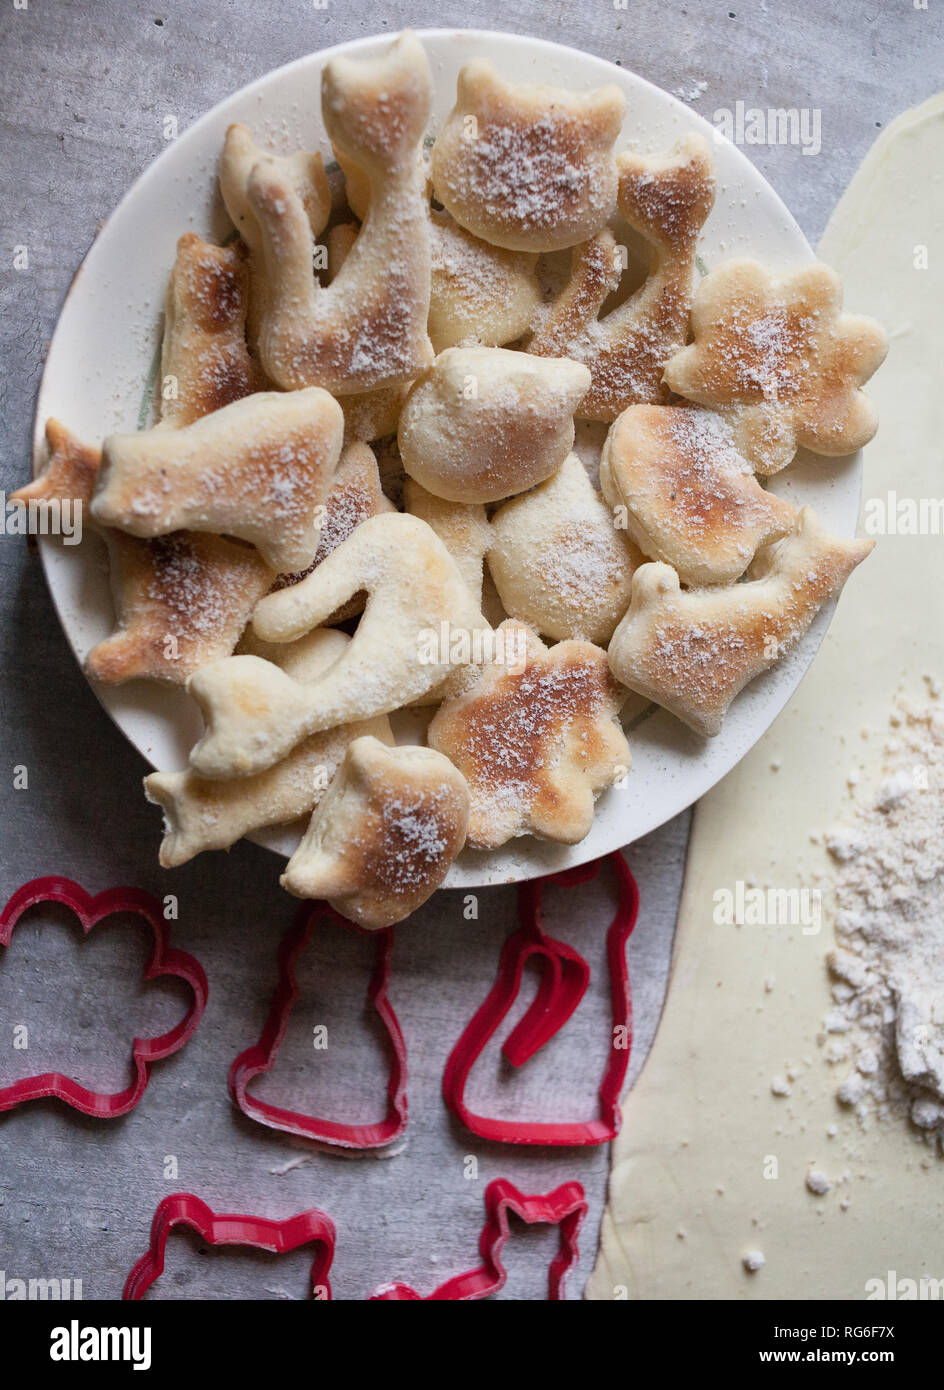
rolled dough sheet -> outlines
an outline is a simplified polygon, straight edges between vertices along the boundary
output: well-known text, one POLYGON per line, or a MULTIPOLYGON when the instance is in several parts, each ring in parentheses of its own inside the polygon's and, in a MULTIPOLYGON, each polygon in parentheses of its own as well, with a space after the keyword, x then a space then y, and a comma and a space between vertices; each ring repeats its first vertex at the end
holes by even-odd
MULTIPOLYGON (((624 1108, 597 1263, 586 1292, 589 1298, 865 1298, 867 1279, 944 1277, 944 1163, 904 1120, 890 1116, 866 1129, 834 1097, 847 1068, 828 1066, 817 1038, 831 1005, 824 955, 832 943, 829 923, 815 936, 798 928, 714 925, 713 893, 738 881, 780 887, 802 886, 829 872, 828 854, 810 835, 836 822, 850 805, 850 766, 879 760, 897 692, 928 699, 924 675, 944 678, 944 537, 886 535, 849 582, 821 651, 789 707, 742 763, 697 805, 668 994, 654 1047, 624 1108), (816 1197, 805 1185, 812 1168, 832 1181, 830 1192, 816 1197), (793 1070, 789 1096, 774 1096, 770 1081, 793 1070), (741 1260, 755 1249, 764 1254, 764 1267, 750 1274, 741 1260)), ((877 140, 842 199, 824 234, 818 253, 843 274, 847 306, 882 321, 892 341, 888 360, 868 388, 880 409, 881 431, 865 452, 864 496, 937 497, 944 495, 944 392, 939 381, 944 290, 944 93, 899 117, 877 140)))

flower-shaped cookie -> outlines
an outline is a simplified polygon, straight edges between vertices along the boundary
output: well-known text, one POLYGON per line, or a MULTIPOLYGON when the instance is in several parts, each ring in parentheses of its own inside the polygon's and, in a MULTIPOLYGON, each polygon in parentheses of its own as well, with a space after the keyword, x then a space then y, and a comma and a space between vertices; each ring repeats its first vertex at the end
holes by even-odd
POLYGON ((566 843, 577 843, 590 831, 596 795, 628 770, 631 755, 617 716, 626 694, 610 674, 605 652, 588 642, 568 639, 549 649, 530 630, 510 618, 497 630, 505 650, 520 645, 513 639, 522 636, 526 644, 524 661, 514 665, 496 660, 485 666, 477 683, 466 693, 445 701, 429 726, 429 744, 449 757, 468 781, 471 802, 468 843, 477 848, 495 848, 526 832, 566 843))
POLYGON ((872 438, 877 428, 876 409, 860 389, 882 362, 888 347, 882 328, 871 319, 842 313, 842 285, 837 274, 819 262, 778 279, 754 261, 738 260, 723 265, 703 279, 694 299, 691 320, 693 340, 666 363, 664 378, 671 390, 691 400, 714 408, 730 419, 737 446, 760 474, 769 475, 789 465, 799 445, 826 457, 853 453, 872 438))

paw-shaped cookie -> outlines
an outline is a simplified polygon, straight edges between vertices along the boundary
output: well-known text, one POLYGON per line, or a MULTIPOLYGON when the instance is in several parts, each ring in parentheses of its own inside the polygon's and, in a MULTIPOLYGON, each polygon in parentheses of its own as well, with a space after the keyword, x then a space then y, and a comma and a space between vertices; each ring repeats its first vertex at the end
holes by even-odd
POLYGON ((686 342, 697 236, 712 207, 716 188, 708 144, 698 135, 687 135, 667 158, 652 158, 627 152, 619 156, 619 209, 630 230, 643 239, 652 259, 645 282, 622 303, 600 317, 604 303, 618 288, 625 269, 622 250, 609 227, 574 249, 570 280, 558 298, 538 314, 528 351, 545 356, 566 356, 587 364, 592 374, 592 386, 576 411, 583 418, 611 420, 633 403, 664 401, 663 370, 666 360, 686 342))
POLYGON ((677 573, 662 562, 643 565, 634 575, 632 604, 608 647, 609 664, 617 680, 670 711, 701 735, 716 736, 730 703, 749 681, 774 664, 804 633, 823 604, 840 590, 853 569, 869 554, 875 542, 843 539, 828 534, 808 507, 799 513, 796 531, 765 549, 756 561, 753 579, 724 588, 681 590, 677 573))
POLYGON ((760 487, 747 461, 735 449, 730 428, 722 416, 700 408, 639 405, 630 407, 614 423, 607 436, 600 463, 601 488, 616 517, 646 557, 672 565, 686 585, 731 584, 744 573, 760 546, 791 531, 797 514, 791 504, 760 487))
POLYGON ((463 778, 448 759, 429 748, 407 746, 390 748, 371 737, 360 737, 351 743, 335 779, 314 813, 309 828, 281 878, 282 886, 298 897, 325 899, 339 912, 369 930, 388 927, 410 915, 441 885, 452 862, 464 846, 469 816, 469 794, 463 778))
POLYGON ((456 104, 434 143, 431 164, 435 195, 460 225, 495 245, 522 251, 553 251, 585 241, 604 225, 614 209, 617 177, 613 148, 625 111, 625 98, 614 84, 582 95, 544 84, 513 84, 505 82, 488 62, 474 59, 463 67, 458 78, 456 104))
POLYGON ((754 261, 738 260, 724 264, 704 278, 695 296, 691 319, 693 341, 670 358, 665 367, 665 381, 675 393, 722 412, 731 423, 737 446, 759 474, 771 475, 789 464, 800 446, 827 457, 853 453, 872 438, 878 425, 874 404, 859 390, 883 361, 888 346, 883 329, 871 319, 842 313, 842 284, 835 272, 819 262, 778 278, 754 261))
POLYGON ((565 843, 577 843, 591 829, 596 795, 628 770, 631 754, 617 716, 625 695, 609 671, 605 652, 585 641, 563 641, 549 649, 528 629, 510 618, 495 633, 504 644, 495 650, 503 657, 484 666, 478 682, 466 693, 444 702, 431 722, 428 735, 430 746, 445 754, 465 776, 471 796, 469 843, 474 847, 492 849, 525 832, 565 843), (507 660, 524 642, 524 661, 507 660))

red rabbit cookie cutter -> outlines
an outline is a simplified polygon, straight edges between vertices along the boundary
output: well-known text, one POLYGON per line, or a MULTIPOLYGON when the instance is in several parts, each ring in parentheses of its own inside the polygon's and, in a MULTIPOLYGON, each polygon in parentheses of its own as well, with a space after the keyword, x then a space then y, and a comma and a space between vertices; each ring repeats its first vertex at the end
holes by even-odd
POLYGON ((333 1221, 321 1210, 311 1209, 284 1220, 274 1220, 248 1215, 215 1214, 204 1201, 189 1192, 166 1196, 159 1204, 152 1220, 149 1249, 135 1264, 126 1281, 122 1296, 125 1301, 139 1301, 164 1271, 167 1239, 177 1226, 191 1227, 207 1245, 251 1247, 277 1254, 285 1254, 307 1245, 316 1247, 310 1271, 313 1297, 331 1300, 331 1290, 328 1278, 336 1246, 336 1231, 333 1221))
POLYGON ((444 1072, 442 1087, 445 1103, 470 1131, 482 1138, 496 1142, 558 1146, 601 1144, 615 1138, 621 1123, 619 1100, 629 1061, 632 1035, 632 1009, 626 945, 636 923, 639 904, 638 886, 621 853, 614 853, 588 864, 520 884, 518 901, 520 928, 505 941, 495 984, 451 1051, 444 1072), (566 1024, 581 1001, 591 975, 586 962, 572 947, 547 935, 542 928, 542 895, 545 885, 572 886, 594 879, 605 862, 614 870, 620 894, 616 911, 607 933, 607 957, 611 989, 611 1046, 598 1090, 599 1114, 595 1120, 575 1122, 532 1122, 496 1119, 474 1113, 465 1102, 465 1089, 473 1067, 519 996, 525 965, 535 958, 545 967, 533 1002, 503 1044, 502 1053, 513 1067, 520 1067, 566 1024), (625 1045, 616 1046, 617 1036, 625 1045))
POLYGON ((392 928, 367 933, 321 901, 304 905, 281 941, 278 956, 278 982, 259 1041, 238 1055, 229 1069, 229 1089, 234 1102, 243 1113, 260 1123, 328 1146, 362 1150, 386 1147, 403 1133, 407 1124, 407 1051, 400 1025, 387 994, 394 937, 392 928), (278 1106, 251 1095, 248 1087, 255 1077, 274 1068, 299 992, 295 970, 296 961, 307 946, 316 923, 323 918, 376 939, 376 961, 366 994, 385 1028, 390 1061, 387 1089, 387 1112, 380 1122, 357 1124, 329 1120, 278 1106))
POLYGON ((512 1212, 529 1224, 545 1223, 559 1227, 559 1249, 548 1269, 548 1298, 553 1301, 562 1299, 564 1282, 579 1258, 578 1236, 588 1208, 583 1187, 576 1181, 567 1182, 547 1194, 524 1195, 509 1180, 500 1178, 489 1183, 485 1195, 486 1219, 478 1242, 483 1264, 445 1282, 424 1298, 411 1286, 399 1283, 381 1286, 371 1297, 371 1301, 464 1301, 482 1299, 500 1290, 508 1279, 500 1255, 510 1235, 508 1216, 512 1212))
POLYGON ((152 1064, 175 1053, 191 1039, 205 1010, 209 987, 203 967, 192 955, 169 946, 169 931, 158 901, 146 891, 122 886, 91 896, 79 885, 66 877, 48 876, 29 881, 13 893, 0 915, 0 946, 8 946, 20 917, 31 907, 49 901, 69 908, 78 919, 86 936, 101 920, 119 913, 129 913, 146 921, 153 934, 155 944, 143 974, 145 980, 167 977, 184 979, 193 993, 193 1003, 177 1025, 160 1036, 143 1039, 135 1037, 132 1043, 133 1081, 124 1091, 103 1094, 87 1088, 58 1072, 49 1072, 22 1079, 0 1088, 0 1112, 25 1102, 50 1097, 58 1098, 78 1111, 96 1118, 116 1118, 136 1107, 148 1084, 152 1064))

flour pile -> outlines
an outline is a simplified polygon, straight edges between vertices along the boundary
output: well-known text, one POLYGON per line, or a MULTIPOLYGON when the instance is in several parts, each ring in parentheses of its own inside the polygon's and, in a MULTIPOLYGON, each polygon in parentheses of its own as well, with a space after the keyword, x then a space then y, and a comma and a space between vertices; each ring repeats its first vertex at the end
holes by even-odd
POLYGON ((851 1063, 853 1068, 838 1087, 838 1098, 867 1123, 869 1116, 905 1112, 931 1143, 944 1143, 944 713, 940 706, 916 707, 902 700, 891 718, 896 731, 885 746, 880 785, 846 822, 826 833, 825 842, 836 864, 836 948, 829 956, 835 1006, 823 1024, 830 1037, 826 1056, 834 1064, 851 1063))

